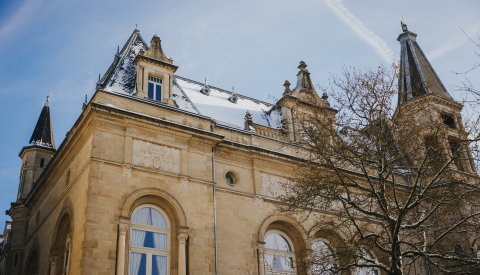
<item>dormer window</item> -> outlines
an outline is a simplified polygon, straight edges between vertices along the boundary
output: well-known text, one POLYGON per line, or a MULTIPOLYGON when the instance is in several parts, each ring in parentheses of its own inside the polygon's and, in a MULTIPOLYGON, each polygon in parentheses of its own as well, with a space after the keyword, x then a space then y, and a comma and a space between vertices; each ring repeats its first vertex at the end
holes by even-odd
POLYGON ((200 91, 201 93, 205 95, 209 95, 210 91, 209 87, 208 86, 204 86, 200 91))
POLYGON ((159 101, 161 101, 162 95, 161 97, 162 87, 162 80, 156 77, 150 76, 148 78, 148 98, 159 101))
POLYGON ((233 103, 237 103, 238 99, 238 96, 236 94, 232 94, 228 99, 229 101, 233 103))
POLYGON ((205 82, 201 90, 199 91, 203 94, 208 96, 210 92, 210 88, 209 87, 206 83, 206 79, 205 77, 205 82))

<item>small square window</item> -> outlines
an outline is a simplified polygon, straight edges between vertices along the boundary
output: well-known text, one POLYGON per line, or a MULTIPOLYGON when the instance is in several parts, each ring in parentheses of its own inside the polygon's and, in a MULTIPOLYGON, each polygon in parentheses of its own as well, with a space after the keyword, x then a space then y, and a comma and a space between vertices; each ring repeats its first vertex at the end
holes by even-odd
POLYGON ((45 159, 43 158, 41 158, 40 161, 40 167, 43 168, 44 168, 45 163, 45 159))

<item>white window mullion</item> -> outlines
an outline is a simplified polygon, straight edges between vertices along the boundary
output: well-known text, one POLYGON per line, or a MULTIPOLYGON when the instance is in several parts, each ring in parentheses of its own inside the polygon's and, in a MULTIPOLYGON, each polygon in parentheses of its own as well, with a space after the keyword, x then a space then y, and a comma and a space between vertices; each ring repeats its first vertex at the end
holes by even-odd
POLYGON ((146 261, 146 275, 151 275, 152 271, 152 254, 148 253, 147 252, 146 261))

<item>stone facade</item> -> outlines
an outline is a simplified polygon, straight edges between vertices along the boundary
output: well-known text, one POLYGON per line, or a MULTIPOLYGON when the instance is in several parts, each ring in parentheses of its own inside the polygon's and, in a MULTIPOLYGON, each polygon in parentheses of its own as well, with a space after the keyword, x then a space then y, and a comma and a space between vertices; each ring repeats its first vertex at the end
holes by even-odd
MULTIPOLYGON (((181 109, 179 101, 174 98, 174 74, 176 67, 160 48, 160 38, 154 36, 150 50, 140 50, 132 63, 135 68, 135 90, 131 93, 119 93, 111 90, 114 86, 108 76, 103 77, 96 92, 52 158, 32 183, 27 194, 20 196, 8 212, 12 219, 12 232, 2 249, 0 257, 1 274, 128 274, 133 261, 130 252, 133 235, 132 214, 143 205, 159 209, 168 222, 166 256, 168 274, 266 274, 263 264, 266 234, 270 231, 282 232, 291 242, 293 253, 298 260, 310 253, 312 236, 319 234, 333 245, 342 241, 342 236, 334 232, 309 232, 317 219, 335 219, 334 215, 327 213, 313 213, 308 220, 302 221, 278 211, 278 198, 305 149, 296 144, 295 127, 291 118, 302 113, 321 112, 328 119, 334 120, 335 111, 329 107, 328 102, 316 94, 304 62, 299 65, 299 82, 293 92, 287 84, 284 95, 276 106, 284 119, 282 127, 268 126, 249 120, 247 124, 254 128, 240 129, 218 123, 211 117, 181 109), (162 98, 158 101, 149 99, 148 88, 151 73, 161 79, 162 98)), ((34 147, 27 158, 37 158, 46 149, 34 147)), ((306 268, 299 260, 294 273, 307 274, 306 268)), ((106 75, 114 75, 116 68, 113 64, 106 75)), ((130 58, 124 46, 125 57, 130 58)))

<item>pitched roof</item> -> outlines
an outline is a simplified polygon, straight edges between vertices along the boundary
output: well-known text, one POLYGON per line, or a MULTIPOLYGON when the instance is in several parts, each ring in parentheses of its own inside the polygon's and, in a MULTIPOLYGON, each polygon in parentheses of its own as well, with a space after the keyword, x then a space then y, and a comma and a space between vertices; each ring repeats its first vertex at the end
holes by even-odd
POLYGON ((29 144, 55 149, 53 134, 50 117, 49 104, 48 106, 49 101, 48 97, 43 107, 35 127, 29 142, 29 144))
MULTIPOLYGON (((173 98, 180 109, 196 114, 200 114, 215 120, 217 124, 233 128, 244 130, 244 119, 247 111, 252 115, 254 123, 269 127, 276 128, 280 127, 281 114, 279 110, 272 104, 235 93, 238 99, 235 103, 229 100, 233 93, 213 86, 209 86, 209 94, 201 91, 206 84, 183 77, 179 76, 174 76, 173 83, 173 98)), ((148 51, 148 46, 142 38, 138 30, 134 31, 121 50, 116 54, 113 62, 105 74, 99 82, 98 87, 108 92, 120 93, 132 95, 136 92, 135 87, 136 71, 133 62, 140 51, 148 51)))
POLYGON ((135 91, 135 82, 136 70, 133 62, 138 53, 142 50, 144 51, 148 50, 148 46, 141 36, 139 30, 135 29, 121 50, 117 52, 111 65, 100 81, 99 79, 98 87, 107 91, 119 92, 120 93, 133 94, 135 91))
POLYGON ((403 33, 401 33, 397 39, 401 45, 401 51, 399 81, 399 92, 398 105, 417 97, 428 94, 436 95, 446 99, 454 100, 448 92, 425 55, 416 41, 417 34, 409 31, 408 30, 406 25, 402 23, 403 33))

